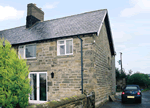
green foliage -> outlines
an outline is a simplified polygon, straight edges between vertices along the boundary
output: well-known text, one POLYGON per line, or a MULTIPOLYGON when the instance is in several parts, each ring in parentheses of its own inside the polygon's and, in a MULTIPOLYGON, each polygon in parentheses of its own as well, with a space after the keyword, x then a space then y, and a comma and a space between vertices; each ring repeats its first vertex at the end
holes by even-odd
POLYGON ((141 91, 144 92, 150 90, 150 86, 149 88, 147 88, 141 91))
POLYGON ((115 68, 116 74, 116 79, 122 78, 126 78, 127 76, 124 69, 123 68, 122 72, 120 72, 122 71, 117 68, 115 68))
POLYGON ((28 99, 29 95, 27 94, 31 93, 31 88, 29 84, 28 74, 29 74, 28 68, 25 61, 23 59, 19 59, 17 54, 15 50, 12 48, 11 47, 10 43, 6 40, 4 41, 4 39, 0 39, 0 106, 2 105, 3 107, 8 108, 13 108, 18 107, 25 108, 28 104, 28 99), (3 46, 3 41, 4 43, 5 41, 5 46, 3 46))
POLYGON ((116 79, 119 79, 120 77, 120 73, 118 68, 115 69, 116 73, 116 79))
POLYGON ((127 83, 130 84, 136 84, 142 86, 148 86, 150 83, 150 81, 147 74, 138 73, 134 73, 136 74, 133 74, 128 78, 127 83))

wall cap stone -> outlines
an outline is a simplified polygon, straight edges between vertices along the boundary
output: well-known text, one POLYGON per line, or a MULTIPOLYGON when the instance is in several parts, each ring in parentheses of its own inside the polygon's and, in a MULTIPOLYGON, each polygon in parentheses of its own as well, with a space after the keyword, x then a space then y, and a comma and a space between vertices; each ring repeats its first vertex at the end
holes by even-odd
POLYGON ((33 107, 38 108, 43 108, 48 107, 49 108, 53 108, 65 105, 65 104, 77 101, 77 100, 81 100, 87 97, 85 96, 87 95, 81 94, 79 95, 75 95, 71 97, 68 97, 67 99, 67 97, 60 99, 60 101, 55 100, 41 104, 39 104, 26 107, 29 108, 35 108, 33 107))

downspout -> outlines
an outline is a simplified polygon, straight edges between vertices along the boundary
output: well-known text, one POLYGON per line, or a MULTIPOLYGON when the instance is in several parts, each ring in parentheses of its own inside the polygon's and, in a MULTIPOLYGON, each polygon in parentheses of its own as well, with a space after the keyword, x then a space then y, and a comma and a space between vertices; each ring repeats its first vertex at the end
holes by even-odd
POLYGON ((83 95, 83 55, 82 46, 82 42, 83 40, 78 36, 76 36, 80 39, 81 43, 81 89, 80 89, 82 92, 83 95))

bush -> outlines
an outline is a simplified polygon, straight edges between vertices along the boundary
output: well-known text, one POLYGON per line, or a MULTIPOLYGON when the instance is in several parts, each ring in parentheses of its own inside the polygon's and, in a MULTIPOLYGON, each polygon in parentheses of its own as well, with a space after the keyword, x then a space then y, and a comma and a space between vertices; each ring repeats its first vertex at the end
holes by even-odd
POLYGON ((28 74, 29 74, 28 68, 25 61, 23 59, 19 59, 17 54, 15 50, 13 48, 12 49, 10 44, 6 39, 6 41, 3 40, 5 39, 0 39, 0 106, 2 106, 6 108, 12 108, 19 107, 23 108, 27 106, 28 105, 28 101, 29 93, 31 93, 31 88, 29 84, 28 74), (5 45, 6 46, 3 46, 3 42, 5 42, 5 45))

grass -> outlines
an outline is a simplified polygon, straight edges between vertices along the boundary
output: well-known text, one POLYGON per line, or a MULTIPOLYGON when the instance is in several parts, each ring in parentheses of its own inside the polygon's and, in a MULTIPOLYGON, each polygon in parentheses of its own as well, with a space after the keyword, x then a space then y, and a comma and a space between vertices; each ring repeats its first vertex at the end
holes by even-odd
POLYGON ((144 92, 150 90, 150 86, 149 88, 147 88, 141 91, 144 92))

